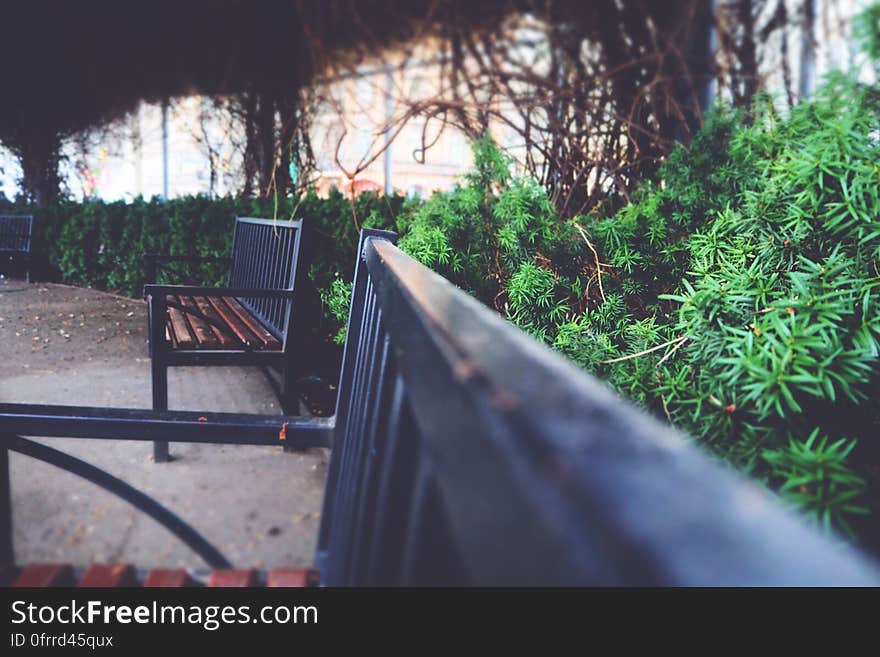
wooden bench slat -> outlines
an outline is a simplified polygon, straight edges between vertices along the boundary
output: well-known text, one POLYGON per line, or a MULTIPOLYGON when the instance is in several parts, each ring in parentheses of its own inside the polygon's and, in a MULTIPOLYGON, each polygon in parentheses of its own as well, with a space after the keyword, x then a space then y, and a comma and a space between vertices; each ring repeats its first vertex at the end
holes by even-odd
MULTIPOLYGON (((217 349, 221 344, 214 334, 209 324, 197 316, 191 313, 183 313, 197 341, 197 348, 217 349)), ((192 297, 184 296, 178 297, 179 303, 188 309, 199 311, 198 307, 192 297)))
POLYGON ((209 301, 225 322, 233 331, 248 347, 257 348, 264 346, 264 341, 254 334, 235 312, 231 310, 222 298, 214 297, 209 297, 209 301))
POLYGON ((66 586, 74 585, 73 567, 68 564, 32 564, 25 567, 13 583, 11 587, 22 588, 40 588, 66 586))
POLYGON ((133 565, 116 565, 94 564, 88 568, 78 584, 79 588, 109 588, 137 586, 137 580, 133 565))
POLYGON ((144 581, 143 585, 145 588, 158 587, 166 588, 191 587, 196 584, 185 569, 154 569, 149 572, 144 581))
POLYGON ((319 582, 319 571, 312 567, 290 568, 278 568, 262 572, 254 568, 233 568, 212 570, 205 581, 196 578, 185 568, 152 568, 139 578, 137 568, 131 564, 89 564, 77 583, 77 573, 71 564, 36 563, 22 567, 16 576, 9 577, 13 582, 8 586, 41 588, 63 586, 67 587, 74 586, 81 588, 154 587, 166 588, 207 586, 212 587, 317 587, 319 582))
POLYGON ((191 349, 196 347, 196 341, 190 329, 183 312, 176 308, 168 308, 171 331, 176 346, 180 348, 191 349))
POLYGON ((224 569, 222 570, 215 570, 212 574, 208 582, 208 587, 221 587, 225 588, 250 587, 256 586, 258 582, 257 577, 257 572, 252 569, 224 569))
POLYGON ((248 327, 263 343, 267 350, 277 350, 281 348, 281 343, 264 327, 233 297, 223 297, 222 299, 228 306, 248 327))
POLYGON ((223 349, 231 349, 241 347, 240 343, 231 336, 232 332, 228 325, 221 317, 206 297, 193 297, 194 300, 199 310, 207 317, 227 327, 225 331, 213 324, 209 323, 208 324, 223 349))
POLYGON ((267 587, 312 587, 317 586, 318 580, 318 571, 313 568, 283 568, 270 571, 267 578, 267 587))

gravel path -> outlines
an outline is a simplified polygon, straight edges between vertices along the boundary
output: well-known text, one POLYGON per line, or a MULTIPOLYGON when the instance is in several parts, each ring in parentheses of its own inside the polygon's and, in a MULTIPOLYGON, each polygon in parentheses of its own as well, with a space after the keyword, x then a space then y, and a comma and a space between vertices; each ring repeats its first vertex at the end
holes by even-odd
MULTIPOLYGON (((313 559, 328 451, 320 448, 290 455, 275 447, 233 447, 172 443, 173 463, 153 464, 150 443, 72 439, 45 439, 45 443, 84 459, 140 488, 193 524, 236 565, 262 567, 310 565, 313 559)), ((144 302, 84 288, 0 279, 0 401, 149 408, 151 399, 144 302)), ((92 562, 128 562, 143 566, 204 566, 199 558, 158 525, 123 502, 72 475, 23 456, 11 454, 14 536, 17 562, 60 561, 82 565, 92 562)), ((280 414, 279 406, 263 374, 255 368, 170 368, 169 395, 171 409, 265 413, 280 414)))

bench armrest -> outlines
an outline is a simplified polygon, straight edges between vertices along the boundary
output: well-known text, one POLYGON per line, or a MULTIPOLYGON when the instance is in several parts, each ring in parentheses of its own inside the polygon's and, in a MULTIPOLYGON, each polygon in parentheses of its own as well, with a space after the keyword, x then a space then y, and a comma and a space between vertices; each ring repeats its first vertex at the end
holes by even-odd
POLYGON ((292 298, 294 293, 291 289, 267 289, 224 287, 214 287, 147 284, 144 288, 144 296, 151 296, 179 295, 188 296, 221 297, 229 296, 234 297, 285 297, 292 298))

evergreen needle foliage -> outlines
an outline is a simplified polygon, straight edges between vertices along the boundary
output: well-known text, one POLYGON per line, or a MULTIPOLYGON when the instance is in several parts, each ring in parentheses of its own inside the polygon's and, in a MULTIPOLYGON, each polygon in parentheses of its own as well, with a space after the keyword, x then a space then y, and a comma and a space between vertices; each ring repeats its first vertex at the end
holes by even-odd
POLYGON ((636 200, 608 219, 592 218, 600 249, 621 274, 615 282, 636 319, 613 332, 587 320, 588 332, 603 336, 603 353, 614 356, 680 337, 686 341, 631 360, 596 366, 592 356, 583 363, 634 399, 666 417, 723 456, 769 482, 822 523, 852 533, 851 519, 877 506, 876 475, 867 490, 876 448, 857 449, 857 440, 871 440, 880 350, 880 279, 877 267, 880 250, 880 105, 877 92, 837 73, 830 78, 811 102, 801 104, 783 119, 766 98, 754 109, 752 122, 735 112, 718 108, 690 149, 677 148, 659 174, 661 185, 646 185, 636 200), (641 344, 629 335, 638 327, 641 344))

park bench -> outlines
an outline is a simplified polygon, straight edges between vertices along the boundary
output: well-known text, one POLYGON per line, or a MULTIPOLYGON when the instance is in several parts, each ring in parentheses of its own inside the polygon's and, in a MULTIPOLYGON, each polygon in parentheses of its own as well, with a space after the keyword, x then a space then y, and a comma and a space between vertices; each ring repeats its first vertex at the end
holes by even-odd
POLYGON ((24 260, 26 279, 30 283, 30 263, 32 243, 33 219, 32 215, 0 215, 0 257, 7 261, 18 258, 24 260))
POLYGON ((627 404, 608 389, 397 249, 393 234, 365 229, 361 236, 335 415, 322 418, 0 404, 0 564, 10 564, 8 579, 21 585, 54 583, 50 576, 94 575, 90 582, 114 583, 113 572, 139 577, 137 568, 99 566, 76 572, 66 565, 13 567, 7 454, 10 450, 52 463, 118 494, 164 525, 218 571, 203 576, 187 571, 140 574, 140 582, 259 585, 271 582, 272 574, 232 566, 195 528, 118 479, 52 447, 22 436, 82 437, 149 441, 173 435, 176 440, 228 444, 325 446, 331 449, 314 569, 287 574, 286 582, 338 585, 879 585, 880 571, 867 557, 806 525, 768 493, 706 455, 662 423, 627 404))
MULTIPOLYGON (((168 410, 167 368, 173 366, 254 365, 277 370, 281 376, 277 390, 283 411, 296 415, 298 407, 296 384, 301 371, 298 358, 301 354, 300 343, 294 333, 292 318, 295 306, 296 281, 304 276, 305 260, 301 253, 303 222, 239 217, 235 221, 231 258, 206 258, 198 256, 146 254, 148 282, 144 289, 148 303, 148 330, 152 375, 153 410, 168 410), (219 262, 229 263, 227 287, 210 287, 190 285, 158 285, 156 281, 161 268, 174 263, 219 262)), ((160 462, 169 460, 168 442, 158 441, 154 446, 154 460, 160 462)))

